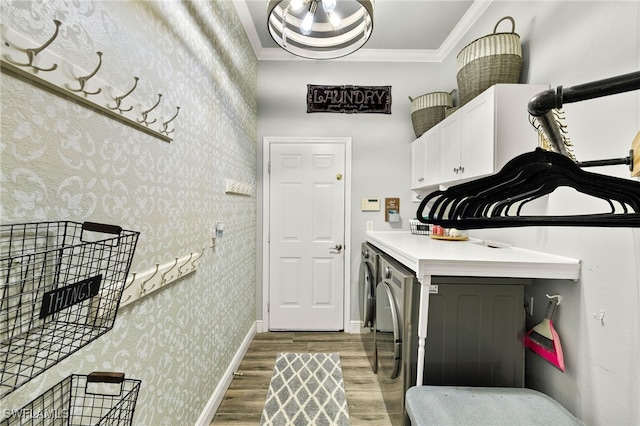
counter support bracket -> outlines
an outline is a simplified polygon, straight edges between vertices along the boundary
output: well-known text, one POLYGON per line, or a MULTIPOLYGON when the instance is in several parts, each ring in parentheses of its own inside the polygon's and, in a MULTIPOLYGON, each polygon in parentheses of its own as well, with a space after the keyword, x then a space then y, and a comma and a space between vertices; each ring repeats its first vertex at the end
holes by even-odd
POLYGON ((425 351, 425 342, 427 335, 428 317, 430 292, 431 288, 431 275, 425 275, 418 279, 421 285, 420 292, 420 305, 418 321, 418 342, 417 365, 417 369, 416 386, 422 386, 424 369, 425 351))

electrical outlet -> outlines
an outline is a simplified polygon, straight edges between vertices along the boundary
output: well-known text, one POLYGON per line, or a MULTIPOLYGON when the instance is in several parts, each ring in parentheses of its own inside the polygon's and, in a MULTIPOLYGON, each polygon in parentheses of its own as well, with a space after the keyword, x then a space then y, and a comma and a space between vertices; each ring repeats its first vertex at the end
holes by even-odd
POLYGON ((527 294, 525 294, 524 297, 524 305, 526 313, 530 316, 533 316, 534 298, 534 297, 527 294))
POLYGON ((366 230, 369 232, 373 231, 373 221, 367 221, 366 224, 366 230))

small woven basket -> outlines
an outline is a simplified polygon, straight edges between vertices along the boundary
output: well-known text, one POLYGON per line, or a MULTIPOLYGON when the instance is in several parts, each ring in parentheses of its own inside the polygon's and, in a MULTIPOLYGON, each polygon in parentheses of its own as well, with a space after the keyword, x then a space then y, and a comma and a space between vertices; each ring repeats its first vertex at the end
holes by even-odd
POLYGON ((445 109, 445 118, 448 117, 458 109, 460 107, 449 107, 445 109))
POLYGON ((420 137, 424 133, 445 118, 445 108, 453 106, 452 92, 448 93, 444 92, 433 92, 414 98, 408 97, 412 103, 411 110, 411 116, 414 130, 416 137, 420 137))
POLYGON ((505 16, 496 23, 492 34, 479 38, 469 44, 461 50, 457 57, 457 79, 459 95, 459 106, 463 105, 490 87, 495 84, 511 84, 519 82, 522 65, 522 50, 519 36, 515 31, 515 22, 511 16, 505 16), (513 30, 509 33, 496 33, 498 26, 503 20, 511 20, 513 30))

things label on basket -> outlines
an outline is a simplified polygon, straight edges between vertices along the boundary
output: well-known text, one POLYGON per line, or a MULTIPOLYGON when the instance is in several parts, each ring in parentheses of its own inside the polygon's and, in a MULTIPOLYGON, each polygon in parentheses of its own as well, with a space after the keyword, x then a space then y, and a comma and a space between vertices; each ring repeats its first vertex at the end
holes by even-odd
POLYGON ((95 276, 82 280, 73 284, 55 289, 44 294, 40 312, 40 319, 44 318, 50 315, 91 298, 98 294, 103 276, 100 274, 95 276))

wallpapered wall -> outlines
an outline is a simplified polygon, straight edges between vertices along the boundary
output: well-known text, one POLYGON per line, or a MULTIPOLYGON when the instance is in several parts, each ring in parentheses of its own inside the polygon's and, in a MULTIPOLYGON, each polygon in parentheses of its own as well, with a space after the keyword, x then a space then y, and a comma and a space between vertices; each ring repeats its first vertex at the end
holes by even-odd
POLYGON ((54 32, 53 18, 61 21, 60 34, 48 49, 83 69, 94 70, 97 51, 103 51, 103 64, 97 76, 115 88, 128 89, 135 75, 141 78, 134 97, 151 107, 160 93, 164 94, 158 111, 168 118, 181 106, 172 143, 167 143, 50 92, 5 71, 1 72, 1 219, 3 224, 47 220, 98 221, 142 232, 131 271, 141 271, 191 252, 205 251, 197 272, 120 310, 114 329, 0 401, 0 409, 17 409, 71 373, 85 374, 95 370, 123 371, 129 377, 143 380, 134 424, 151 425, 194 424, 234 354, 255 320, 255 197, 224 194, 226 178, 256 185, 257 62, 230 2, 192 1, 44 1, 0 1, 2 23, 40 44, 54 32), (210 229, 216 221, 225 221, 224 235, 212 250, 209 246, 210 229))

